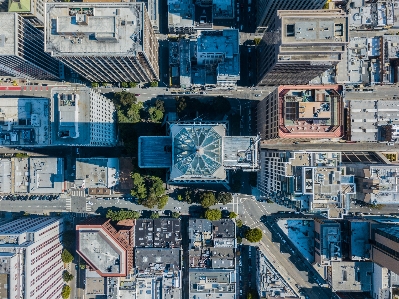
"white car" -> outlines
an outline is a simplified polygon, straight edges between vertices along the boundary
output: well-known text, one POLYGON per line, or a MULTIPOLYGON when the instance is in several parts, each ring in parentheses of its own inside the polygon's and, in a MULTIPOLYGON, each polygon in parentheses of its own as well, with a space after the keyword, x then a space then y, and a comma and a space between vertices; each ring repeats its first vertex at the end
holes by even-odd
POLYGON ((255 94, 255 97, 260 97, 262 95, 259 94, 255 94))

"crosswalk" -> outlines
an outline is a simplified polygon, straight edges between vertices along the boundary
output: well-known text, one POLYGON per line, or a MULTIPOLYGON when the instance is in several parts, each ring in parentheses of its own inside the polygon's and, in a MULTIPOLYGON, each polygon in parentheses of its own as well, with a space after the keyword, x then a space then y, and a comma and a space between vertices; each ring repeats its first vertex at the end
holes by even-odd
POLYGON ((72 190, 71 193, 72 196, 83 197, 85 197, 85 190, 72 190))
POLYGON ((71 211, 71 198, 66 198, 66 209, 67 211, 71 211))
POLYGON ((90 212, 92 208, 91 205, 90 206, 88 202, 86 202, 86 211, 89 212, 90 212))

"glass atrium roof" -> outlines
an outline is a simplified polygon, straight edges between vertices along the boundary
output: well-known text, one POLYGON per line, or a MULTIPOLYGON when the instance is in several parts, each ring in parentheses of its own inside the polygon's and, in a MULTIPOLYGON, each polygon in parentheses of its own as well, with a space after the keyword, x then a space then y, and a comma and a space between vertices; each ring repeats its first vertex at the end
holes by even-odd
POLYGON ((182 128, 174 137, 174 142, 173 146, 174 152, 174 166, 180 170, 183 175, 204 176, 211 176, 217 169, 221 167, 222 159, 221 155, 222 149, 222 138, 219 133, 215 131, 214 127, 208 126, 188 126, 182 128))

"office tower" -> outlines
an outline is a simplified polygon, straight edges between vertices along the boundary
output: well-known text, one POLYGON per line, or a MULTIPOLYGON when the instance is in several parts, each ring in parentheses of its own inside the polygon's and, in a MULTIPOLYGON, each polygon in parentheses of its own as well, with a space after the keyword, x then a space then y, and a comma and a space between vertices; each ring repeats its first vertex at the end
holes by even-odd
POLYGON ((37 299, 41 298, 52 299, 56 299, 60 298, 61 290, 64 284, 62 276, 64 266, 61 259, 62 247, 60 240, 63 229, 63 219, 52 217, 39 217, 35 218, 27 217, 23 217, 4 224, 0 225, 0 279, 2 287, 0 291, 2 298, 22 298, 37 299), (3 289, 4 281, 7 288, 3 289))
POLYGON ((347 31, 347 18, 344 12, 337 10, 317 10, 313 11, 309 10, 305 11, 295 10, 297 11, 278 11, 273 31, 265 33, 259 48, 258 81, 258 86, 272 85, 293 84, 298 85, 307 83, 328 69, 334 67, 340 60, 348 40, 347 31))
POLYGON ((8 12, 12 12, 17 13, 24 18, 30 21, 35 27, 42 28, 44 27, 44 8, 46 0, 9 0, 8 5, 8 12))
POLYGON ((262 33, 268 30, 269 27, 273 21, 277 11, 280 10, 317 10, 322 8, 326 2, 326 0, 259 0, 257 5, 258 5, 256 18, 257 24, 257 32, 262 33))
POLYGON ((289 139, 304 140, 302 139, 338 138, 343 135, 343 100, 340 94, 341 86, 337 85, 294 86, 284 85, 277 88, 257 104, 257 129, 262 139, 289 139))
POLYGON ((2 31, 0 34, 0 75, 20 77, 28 79, 60 79, 60 75, 63 71, 63 65, 43 50, 43 32, 37 29, 28 21, 16 13, 1 13, 0 24, 2 31))
POLYGON ((394 272, 399 274, 399 227, 396 225, 388 225, 384 227, 378 227, 371 230, 371 260, 381 266, 385 267, 394 272))
POLYGON ((158 42, 153 31, 152 25, 144 3, 132 2, 122 2, 118 3, 46 3, 45 50, 68 66, 83 77, 92 82, 147 82, 159 80, 158 54, 158 42))

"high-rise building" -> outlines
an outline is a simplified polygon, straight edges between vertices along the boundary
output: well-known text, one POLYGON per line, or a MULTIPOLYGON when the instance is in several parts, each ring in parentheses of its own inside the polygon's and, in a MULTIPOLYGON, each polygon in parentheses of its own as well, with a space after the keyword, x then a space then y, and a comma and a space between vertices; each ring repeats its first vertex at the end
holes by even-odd
POLYGON ((394 272, 399 274, 399 226, 395 225, 388 225, 385 227, 378 227, 371 230, 371 260, 381 266, 385 267, 394 272))
POLYGON ((42 28, 44 27, 44 7, 46 0, 8 0, 8 12, 14 12, 25 18, 31 22, 35 27, 42 28))
POLYGON ((2 13, 0 20, 0 25, 2 29, 0 36, 0 75, 20 77, 28 79, 58 79, 63 77, 63 65, 43 50, 44 44, 43 32, 34 27, 31 23, 15 12, 2 13))
POLYGON ((295 10, 289 11, 279 10, 277 14, 270 32, 265 33, 259 47, 258 85, 263 86, 268 85, 297 84, 307 84, 314 78, 330 68, 334 67, 341 59, 348 41, 347 28, 347 17, 343 11, 339 10, 295 10))
POLYGON ((62 288, 64 284, 62 276, 64 266, 61 259, 62 247, 60 240, 63 229, 63 220, 55 217, 36 217, 38 218, 25 217, 0 225, 0 277, 1 285, 0 292, 2 298, 26 298, 35 299, 37 298, 56 299, 60 298, 62 288), (4 285, 8 286, 4 289, 4 285))
POLYGON ((277 11, 280 10, 315 10, 323 8, 323 7, 327 0, 259 0, 257 5, 258 5, 256 18, 257 26, 257 32, 260 33, 267 31, 270 24, 273 21, 277 11))
POLYGON ((147 82, 159 80, 158 54, 158 43, 144 3, 140 2, 122 2, 118 3, 46 3, 45 50, 68 66, 83 77, 93 82, 147 82))
POLYGON ((257 128, 262 139, 267 139, 286 138, 293 139, 338 138, 343 135, 343 102, 340 94, 341 86, 337 85, 309 86, 311 85, 297 86, 284 85, 277 88, 257 104, 257 128))

